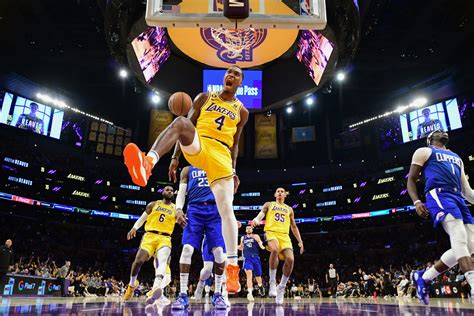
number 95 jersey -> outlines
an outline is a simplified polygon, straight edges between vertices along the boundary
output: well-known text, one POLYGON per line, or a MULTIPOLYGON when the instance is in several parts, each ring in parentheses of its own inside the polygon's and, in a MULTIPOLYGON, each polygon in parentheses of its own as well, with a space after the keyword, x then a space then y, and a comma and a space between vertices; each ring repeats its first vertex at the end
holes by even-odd
POLYGON ((271 202, 271 204, 266 215, 266 220, 264 228, 264 231, 276 232, 278 233, 289 234, 290 226, 290 221, 291 207, 285 204, 280 204, 275 202, 271 202))
POLYGON ((155 231, 171 235, 174 229, 176 221, 175 204, 171 203, 172 204, 166 205, 162 200, 156 202, 149 215, 145 225, 145 231, 155 231))
POLYGON ((232 148, 234 140, 234 136, 237 130, 237 126, 240 121, 240 111, 243 104, 237 99, 231 102, 222 100, 219 96, 218 92, 210 92, 208 99, 201 109, 200 115, 197 121, 197 126, 196 126, 199 136, 212 138, 225 144, 228 148, 232 148))

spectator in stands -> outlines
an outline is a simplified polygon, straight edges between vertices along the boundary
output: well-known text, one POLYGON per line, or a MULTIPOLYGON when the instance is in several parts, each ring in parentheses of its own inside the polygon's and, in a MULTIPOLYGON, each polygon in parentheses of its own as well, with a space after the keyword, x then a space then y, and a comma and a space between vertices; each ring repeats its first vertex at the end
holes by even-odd
POLYGON ((71 261, 65 261, 65 264, 59 269, 58 276, 58 281, 60 286, 61 284, 61 290, 62 296, 66 296, 68 295, 69 281, 67 278, 71 263, 69 262, 71 261))
POLYGON ((4 280, 7 272, 12 269, 14 264, 13 259, 12 239, 7 239, 4 246, 0 247, 0 284, 4 284, 4 280))
POLYGON ((403 273, 400 277, 400 279, 397 285, 397 293, 398 297, 406 296, 407 294, 408 288, 410 283, 404 274, 403 273))

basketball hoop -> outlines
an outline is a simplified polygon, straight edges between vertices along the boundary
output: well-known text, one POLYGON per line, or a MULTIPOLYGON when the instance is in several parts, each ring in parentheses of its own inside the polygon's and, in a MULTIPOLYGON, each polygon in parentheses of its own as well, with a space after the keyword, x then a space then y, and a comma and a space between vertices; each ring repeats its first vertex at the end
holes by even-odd
POLYGON ((248 49, 257 42, 258 38, 258 31, 254 28, 238 29, 216 28, 210 28, 212 37, 216 42, 227 50, 229 54, 228 57, 234 59, 242 56, 242 52, 248 49))

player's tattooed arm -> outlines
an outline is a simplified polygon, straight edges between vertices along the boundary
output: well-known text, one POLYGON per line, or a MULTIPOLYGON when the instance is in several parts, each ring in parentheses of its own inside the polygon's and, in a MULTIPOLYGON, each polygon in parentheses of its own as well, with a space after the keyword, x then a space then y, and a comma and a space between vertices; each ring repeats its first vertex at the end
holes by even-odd
POLYGON ((470 186, 468 179, 468 178, 465 173, 464 167, 464 163, 462 163, 461 176, 461 184, 462 196, 468 201, 473 204, 474 204, 474 191, 470 186))
POLYGON ((145 211, 143 213, 135 223, 131 230, 127 233, 127 240, 133 239, 136 235, 136 231, 145 223, 148 218, 148 216, 152 211, 152 210, 155 205, 156 201, 152 202, 150 202, 146 207, 145 211))
POLYGON ((270 202, 266 202, 263 206, 261 211, 260 212, 251 222, 251 226, 254 227, 260 225, 263 218, 265 218, 266 215, 270 206, 270 202))
POLYGON ((424 165, 428 159, 431 154, 432 148, 424 147, 416 150, 412 157, 412 161, 409 172, 407 182, 407 187, 408 193, 413 202, 416 207, 416 211, 419 216, 426 219, 429 215, 429 211, 419 198, 416 183, 419 179, 424 165))
POLYGON ((180 182, 178 194, 176 200, 176 222, 182 227, 186 226, 187 224, 187 218, 183 211, 183 209, 185 202, 186 197, 187 187, 189 176, 189 166, 186 167, 182 169, 180 176, 180 182))
MULTIPOLYGON (((193 102, 193 104, 187 116, 189 118, 195 127, 199 117, 202 106, 206 103, 209 97, 209 94, 204 92, 197 95, 193 102)), ((182 153, 180 145, 178 141, 175 146, 169 168, 169 180, 176 183, 177 178, 176 176, 177 168, 179 164, 179 160, 182 153)))
POLYGON ((300 249, 300 253, 301 255, 304 251, 304 245, 302 240, 301 235, 295 221, 294 215, 294 211, 291 207, 290 218, 290 226, 293 234, 297 240, 298 241, 298 245, 300 249))

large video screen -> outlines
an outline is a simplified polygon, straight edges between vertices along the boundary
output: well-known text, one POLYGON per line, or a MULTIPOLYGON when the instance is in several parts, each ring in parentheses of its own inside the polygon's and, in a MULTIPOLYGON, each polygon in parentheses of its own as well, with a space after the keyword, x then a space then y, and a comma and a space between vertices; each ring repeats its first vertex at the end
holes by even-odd
POLYGON ((454 98, 435 104, 420 108, 416 110, 396 116, 390 117, 384 120, 380 129, 382 145, 383 150, 394 144, 400 144, 409 142, 414 140, 426 138, 432 131, 439 130, 448 131, 458 129, 463 127, 461 114, 457 99, 454 98))
POLYGON ((0 123, 5 124, 54 138, 59 139, 61 135, 64 112, 61 110, 55 109, 35 101, 7 92, 1 93, 3 95, 0 97, 1 103, 0 114, 0 123))
MULTIPOLYGON (((247 109, 262 109, 262 71, 258 70, 244 70, 244 79, 241 87, 238 88, 236 95, 238 99, 242 102, 247 109)), ((219 91, 223 89, 223 80, 226 70, 203 70, 203 90, 208 92, 219 91)))
POLYGON ((170 55, 170 50, 167 36, 164 28, 158 27, 148 27, 145 31, 135 38, 131 43, 137 58, 146 81, 150 82, 166 61, 170 55))
POLYGON ((301 35, 298 42, 298 50, 296 54, 297 59, 305 66, 310 76, 318 86, 326 68, 334 47, 332 43, 318 31, 314 30, 306 30, 301 32, 301 35))

